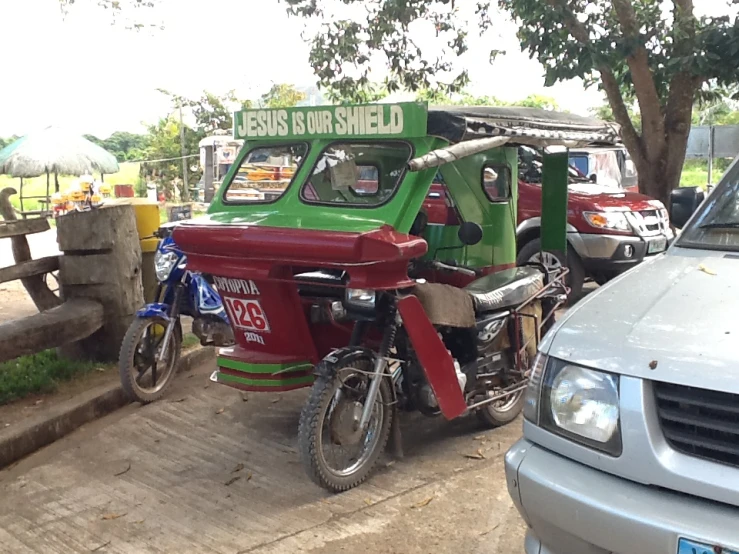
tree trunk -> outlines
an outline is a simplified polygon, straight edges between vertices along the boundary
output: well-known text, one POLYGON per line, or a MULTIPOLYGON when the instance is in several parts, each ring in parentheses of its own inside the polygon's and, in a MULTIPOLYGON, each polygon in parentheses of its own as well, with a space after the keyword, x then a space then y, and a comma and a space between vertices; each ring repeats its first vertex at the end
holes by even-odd
POLYGON ((100 330, 84 340, 64 347, 62 351, 65 357, 113 361, 117 360, 123 338, 136 312, 144 303, 141 275, 142 257, 134 208, 129 205, 114 205, 88 211, 69 214, 57 219, 57 227, 59 247, 64 253, 60 260, 60 277, 65 299, 92 299, 102 304, 104 311, 104 325, 100 330))
POLYGON ((637 162, 634 158, 638 173, 639 191, 643 194, 659 200, 668 208, 671 190, 680 187, 680 182, 684 157, 684 147, 682 157, 667 150, 660 156, 655 159, 649 159, 645 157, 637 162))

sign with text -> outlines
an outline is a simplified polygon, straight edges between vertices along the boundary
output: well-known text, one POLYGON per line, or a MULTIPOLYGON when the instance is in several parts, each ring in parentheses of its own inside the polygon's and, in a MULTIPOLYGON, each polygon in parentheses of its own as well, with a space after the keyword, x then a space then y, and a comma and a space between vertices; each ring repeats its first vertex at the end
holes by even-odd
POLYGON ((354 137, 387 138, 421 137, 426 135, 427 115, 427 107, 424 103, 411 102, 407 103, 306 107, 279 109, 260 109, 239 111, 234 114, 234 139, 284 139, 297 138, 301 139, 354 137))

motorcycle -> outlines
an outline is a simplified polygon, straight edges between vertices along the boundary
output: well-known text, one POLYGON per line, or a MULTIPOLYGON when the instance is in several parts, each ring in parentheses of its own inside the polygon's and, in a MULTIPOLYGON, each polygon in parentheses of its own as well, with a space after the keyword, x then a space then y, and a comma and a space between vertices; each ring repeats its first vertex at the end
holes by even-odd
POLYGON ((181 315, 193 317, 192 331, 200 340, 201 345, 230 346, 234 344, 233 332, 220 297, 203 275, 187 270, 187 258, 175 243, 171 235, 176 224, 165 224, 153 235, 161 240, 154 258, 155 272, 158 282, 155 298, 160 301, 148 304, 138 311, 123 340, 119 358, 119 370, 122 387, 130 399, 145 403, 150 403, 160 398, 173 380, 181 353, 183 336, 181 315))
MULTIPOLYGON (((432 261, 412 261, 408 275, 415 278, 416 286, 406 290, 372 292, 348 289, 344 304, 347 315, 358 323, 351 344, 326 356, 315 368, 316 380, 300 417, 299 446, 304 467, 313 481, 332 492, 340 492, 355 487, 366 479, 387 443, 398 411, 418 411, 425 415, 474 413, 486 426, 497 427, 511 422, 521 411, 540 336, 553 324, 555 310, 566 301, 565 269, 550 270, 540 265, 526 265, 482 276, 480 271, 455 264, 432 261), (454 273, 476 279, 464 288, 428 283, 421 277, 430 271, 454 273), (434 381, 430 371, 429 354, 437 360, 448 356, 453 365, 457 380, 434 381), (370 327, 384 329, 379 349, 375 351, 362 345, 361 335, 370 327), (443 394, 440 385, 456 387, 461 406, 441 405, 444 400, 455 396, 443 394), (415 352, 413 345, 430 344, 435 334, 441 339, 437 352, 415 352), (420 304, 406 302, 418 298, 420 304)), ((460 240, 467 245, 477 244, 483 234, 478 225, 465 223, 460 230, 460 240)))

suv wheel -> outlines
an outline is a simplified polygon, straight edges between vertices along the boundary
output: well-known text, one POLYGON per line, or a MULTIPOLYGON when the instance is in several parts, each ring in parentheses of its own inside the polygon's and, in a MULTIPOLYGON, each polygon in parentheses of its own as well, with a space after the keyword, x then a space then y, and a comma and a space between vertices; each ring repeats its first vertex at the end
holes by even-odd
POLYGON ((585 276, 584 268, 581 260, 576 252, 570 248, 567 254, 567 258, 565 261, 561 256, 548 252, 541 252, 541 242, 538 237, 523 246, 519 252, 517 259, 517 264, 520 265, 533 262, 540 263, 549 268, 558 268, 564 265, 568 267, 570 271, 567 278, 567 284, 571 291, 568 300, 568 304, 571 305, 581 298, 585 276))

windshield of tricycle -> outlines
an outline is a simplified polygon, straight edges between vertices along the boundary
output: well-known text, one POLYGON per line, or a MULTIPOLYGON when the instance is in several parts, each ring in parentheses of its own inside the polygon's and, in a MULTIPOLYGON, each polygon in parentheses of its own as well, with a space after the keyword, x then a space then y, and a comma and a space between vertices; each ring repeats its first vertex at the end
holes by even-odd
POLYGON ((275 110, 248 110, 235 115, 235 134, 246 141, 209 210, 212 220, 219 222, 326 230, 348 230, 363 232, 387 224, 406 233, 410 228, 433 178, 434 171, 408 172, 407 165, 412 158, 444 144, 443 140, 426 135, 426 108, 424 104, 405 103, 371 106, 329 106, 275 110))

